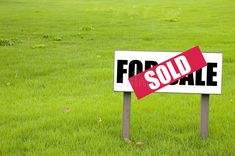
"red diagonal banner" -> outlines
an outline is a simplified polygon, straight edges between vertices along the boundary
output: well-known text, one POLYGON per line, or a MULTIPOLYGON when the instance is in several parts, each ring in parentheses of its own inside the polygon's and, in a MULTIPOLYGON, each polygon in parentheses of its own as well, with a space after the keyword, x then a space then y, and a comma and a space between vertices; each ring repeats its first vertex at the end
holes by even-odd
POLYGON ((176 81, 206 66, 207 66, 207 64, 205 60, 199 47, 198 46, 184 52, 161 63, 140 73, 128 79, 138 99, 140 99, 176 81))

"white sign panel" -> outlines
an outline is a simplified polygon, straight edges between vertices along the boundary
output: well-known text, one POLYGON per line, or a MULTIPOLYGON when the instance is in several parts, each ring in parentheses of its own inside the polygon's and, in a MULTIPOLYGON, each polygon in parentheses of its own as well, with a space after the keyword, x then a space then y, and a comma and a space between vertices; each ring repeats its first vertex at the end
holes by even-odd
MULTIPOLYGON (((222 53, 202 53, 207 63, 207 66, 183 78, 178 81, 159 90, 156 92, 182 93, 188 93, 211 94, 221 94, 222 74, 222 53)), ((171 58, 179 54, 181 52, 160 52, 138 51, 115 51, 114 66, 114 91, 128 92, 132 92, 133 90, 128 80, 131 77, 145 70, 171 58)))

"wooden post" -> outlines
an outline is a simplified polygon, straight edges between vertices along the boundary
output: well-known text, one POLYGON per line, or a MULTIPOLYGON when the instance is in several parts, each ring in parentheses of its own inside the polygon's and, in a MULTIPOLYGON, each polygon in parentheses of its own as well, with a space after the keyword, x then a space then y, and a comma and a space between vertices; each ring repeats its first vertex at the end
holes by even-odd
POLYGON ((200 129, 201 137, 203 138, 207 138, 208 136, 208 124, 209 108, 209 94, 202 94, 201 97, 201 117, 200 121, 201 119, 200 123, 201 121, 200 125, 200 129))
POLYGON ((122 134, 123 139, 129 139, 130 135, 130 110, 131 96, 131 92, 124 92, 123 99, 123 113, 122 134))

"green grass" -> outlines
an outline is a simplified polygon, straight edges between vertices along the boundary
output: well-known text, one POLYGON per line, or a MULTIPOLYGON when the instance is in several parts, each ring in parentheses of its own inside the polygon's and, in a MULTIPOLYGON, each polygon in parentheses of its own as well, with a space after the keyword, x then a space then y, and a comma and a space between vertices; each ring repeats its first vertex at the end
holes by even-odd
POLYGON ((25 155, 122 155, 235 155, 235 67, 235 0, 181 0, 177 1, 169 0, 147 0, 143 1, 125 0, 40 0, 0 0, 0 156, 25 155), (153 94, 139 101, 132 95, 131 124, 131 143, 125 143, 121 137, 122 109, 122 93, 113 93, 113 58, 115 49, 130 50, 140 50, 181 51, 188 49, 196 45, 200 45, 203 51, 222 51, 224 55, 223 62, 223 95, 211 95, 209 121, 209 138, 205 140, 201 139, 199 133, 200 95, 172 94, 153 94), (139 140, 145 144, 139 147, 134 144, 139 140))

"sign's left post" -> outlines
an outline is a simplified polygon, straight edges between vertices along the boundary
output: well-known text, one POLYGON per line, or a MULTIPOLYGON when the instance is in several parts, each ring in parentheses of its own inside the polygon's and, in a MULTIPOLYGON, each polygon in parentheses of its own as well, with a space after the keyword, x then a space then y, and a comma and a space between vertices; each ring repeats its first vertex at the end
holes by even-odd
POLYGON ((123 139, 129 139, 130 137, 130 117, 131 105, 130 107, 131 101, 131 92, 124 92, 123 97, 123 114, 122 129, 122 135, 123 139))

